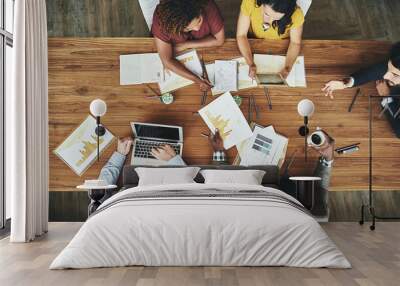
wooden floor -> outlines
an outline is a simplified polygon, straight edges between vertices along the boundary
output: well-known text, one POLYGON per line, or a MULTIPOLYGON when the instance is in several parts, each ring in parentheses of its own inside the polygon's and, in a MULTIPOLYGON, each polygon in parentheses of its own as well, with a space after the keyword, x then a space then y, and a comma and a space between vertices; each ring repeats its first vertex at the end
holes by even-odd
POLYGON ((378 223, 376 232, 369 231, 368 226, 360 226, 355 223, 329 223, 322 226, 331 238, 343 252, 354 268, 348 270, 328 269, 311 269, 276 267, 135 267, 99 269, 52 271, 48 270, 49 264, 70 240, 80 227, 81 223, 50 223, 49 233, 43 237, 29 244, 10 244, 8 238, 0 241, 0 285, 4 286, 37 285, 43 286, 50 285, 62 286, 115 285, 130 285, 145 286, 166 285, 170 286, 189 285, 205 285, 247 286, 278 285, 299 286, 325 285, 392 286, 399 285, 398 274, 400 270, 400 223, 378 223))
MULTIPOLYGON (((304 38, 309 39, 375 39, 396 41, 400 40, 400 20, 399 16, 400 10, 400 1, 396 0, 314 0, 305 21, 304 38)), ((143 37, 148 36, 149 32, 138 4, 138 0, 47 0, 48 32, 50 37, 143 37)), ((224 17, 227 37, 234 37, 241 0, 215 0, 219 6, 224 17)))

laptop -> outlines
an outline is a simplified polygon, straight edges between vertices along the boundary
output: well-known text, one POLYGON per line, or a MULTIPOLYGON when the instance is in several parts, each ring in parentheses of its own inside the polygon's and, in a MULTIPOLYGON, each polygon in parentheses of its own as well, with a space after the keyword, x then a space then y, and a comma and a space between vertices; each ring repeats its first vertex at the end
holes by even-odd
POLYGON ((151 149, 166 145, 170 145, 178 155, 182 155, 183 145, 183 128, 179 126, 144 123, 135 122, 131 122, 131 125, 135 139, 133 144, 133 148, 131 160, 131 165, 151 165, 155 166, 160 165, 165 165, 167 162, 156 159, 151 154, 151 149))

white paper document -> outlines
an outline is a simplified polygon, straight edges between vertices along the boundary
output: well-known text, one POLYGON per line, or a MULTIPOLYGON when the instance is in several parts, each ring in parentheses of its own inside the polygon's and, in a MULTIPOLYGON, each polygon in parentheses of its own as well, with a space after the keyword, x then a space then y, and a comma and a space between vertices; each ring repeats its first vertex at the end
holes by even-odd
POLYGON ((299 56, 293 66, 291 71, 288 76, 286 80, 289 86, 296 87, 307 87, 306 80, 305 65, 304 60, 304 56, 299 56))
POLYGON ((215 64, 213 63, 211 63, 206 65, 206 69, 207 75, 209 80, 213 86, 211 90, 212 95, 216 95, 224 93, 219 91, 218 91, 215 86, 215 64))
POLYGON ((244 89, 257 87, 257 82, 251 78, 249 76, 249 72, 250 68, 247 64, 244 57, 240 57, 242 58, 237 58, 233 60, 238 62, 238 89, 240 90, 244 89))
POLYGON ((256 133, 257 133, 264 129, 263 128, 262 126, 256 125, 254 128, 253 132, 253 136, 243 141, 237 145, 236 146, 240 158, 242 158, 244 156, 247 151, 251 146, 251 144, 254 140, 256 133))
POLYGON ((215 89, 222 92, 237 91, 238 83, 237 85, 238 77, 238 63, 232 60, 228 61, 216 60, 215 63, 215 89))
MULTIPOLYGON (((257 67, 257 75, 268 74, 272 75, 277 74, 285 67, 286 60, 285 56, 276 55, 254 54, 254 61, 257 67)), ((306 76, 305 69, 304 56, 299 56, 297 59, 285 81, 289 87, 306 87, 306 76)))
POLYGON ((278 165, 281 159, 285 152, 288 143, 288 139, 276 133, 272 125, 263 129, 259 128, 255 129, 251 138, 247 146, 246 145, 246 150, 241 152, 242 154, 240 155, 241 159, 240 165, 244 166, 255 165, 278 165))
POLYGON ((224 148, 228 149, 238 144, 252 136, 252 131, 248 124, 246 119, 229 92, 228 91, 203 108, 199 110, 199 114, 207 125, 211 132, 215 133, 215 130, 218 129, 224 142, 224 148))
POLYGON ((160 81, 161 75, 163 71, 163 66, 159 56, 157 53, 149 53, 145 54, 140 54, 120 55, 120 84, 123 85, 139 84, 146 83, 155 83, 160 81))
POLYGON ((276 74, 280 72, 284 67, 285 66, 286 58, 285 56, 276 55, 258 54, 254 54, 254 63, 256 64, 257 68, 257 74, 276 74))
MULTIPOLYGON (((176 90, 192 84, 193 84, 193 81, 189 80, 178 75, 170 71, 164 71, 164 72, 160 80, 159 84, 160 90, 162 94, 176 90)), ((203 71, 202 65, 197 53, 195 49, 175 57, 180 62, 190 71, 199 77, 202 77, 203 71)))
MULTIPOLYGON (((257 86, 257 81, 256 81, 249 77, 249 67, 243 57, 240 58, 232 59, 238 63, 237 84, 237 89, 239 90, 258 87, 257 86)), ((215 76, 215 63, 211 63, 206 65, 207 74, 210 81, 214 87, 212 89, 212 95, 218 95, 223 93, 225 93, 220 90, 219 91, 217 85, 216 87, 215 76)))

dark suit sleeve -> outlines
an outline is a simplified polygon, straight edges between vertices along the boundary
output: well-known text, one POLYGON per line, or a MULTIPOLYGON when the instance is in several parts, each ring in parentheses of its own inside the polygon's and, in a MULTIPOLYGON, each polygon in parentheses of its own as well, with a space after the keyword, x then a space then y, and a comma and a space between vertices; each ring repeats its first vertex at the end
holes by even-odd
MULTIPOLYGON (((386 117, 389 122, 391 126, 393 131, 398 139, 399 137, 400 139, 400 118, 399 114, 395 119, 393 116, 395 114, 400 110, 400 98, 398 97, 392 97, 393 101, 389 104, 389 108, 390 108, 393 114, 393 115, 388 111, 386 111, 386 117)), ((399 95, 400 93, 400 87, 396 86, 391 89, 391 95, 399 95)))
POLYGON ((383 77, 387 71, 388 67, 387 66, 387 61, 384 62, 364 69, 352 74, 351 77, 353 77, 354 81, 354 87, 362 85, 372 81, 383 79, 383 77))
MULTIPOLYGON (((391 87, 390 91, 390 95, 400 95, 400 86, 399 85, 391 87)), ((395 98, 398 100, 399 100, 399 97, 395 98)))

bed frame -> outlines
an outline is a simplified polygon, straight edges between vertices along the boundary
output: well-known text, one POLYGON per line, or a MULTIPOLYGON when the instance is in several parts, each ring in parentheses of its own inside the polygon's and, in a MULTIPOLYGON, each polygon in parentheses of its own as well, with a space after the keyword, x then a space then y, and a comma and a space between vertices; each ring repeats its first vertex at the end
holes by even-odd
MULTIPOLYGON (((270 165, 258 166, 249 166, 247 167, 243 166, 221 165, 196 165, 193 167, 199 167, 203 170, 207 169, 230 170, 261 170, 266 171, 262 181, 262 185, 267 187, 271 187, 279 189, 280 185, 280 171, 278 167, 270 165)), ((123 189, 135 187, 138 185, 139 178, 137 172, 136 174, 135 168, 139 167, 156 168, 182 168, 187 166, 159 166, 155 167, 143 166, 131 165, 133 166, 125 166, 123 170, 123 189)), ((204 183, 204 179, 199 172, 195 179, 196 183, 204 183)))

